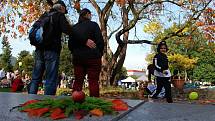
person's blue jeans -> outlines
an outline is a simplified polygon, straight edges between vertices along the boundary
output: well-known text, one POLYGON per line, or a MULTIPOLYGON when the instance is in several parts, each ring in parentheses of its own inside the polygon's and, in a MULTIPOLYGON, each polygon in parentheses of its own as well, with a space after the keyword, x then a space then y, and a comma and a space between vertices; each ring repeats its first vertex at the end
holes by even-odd
POLYGON ((54 95, 56 94, 56 90, 58 81, 58 76, 59 58, 60 54, 54 51, 48 51, 36 50, 35 53, 35 64, 33 70, 32 76, 32 80, 29 89, 29 94, 37 94, 39 83, 41 83, 43 78, 43 74, 45 71, 45 89, 44 94, 47 95, 54 95))

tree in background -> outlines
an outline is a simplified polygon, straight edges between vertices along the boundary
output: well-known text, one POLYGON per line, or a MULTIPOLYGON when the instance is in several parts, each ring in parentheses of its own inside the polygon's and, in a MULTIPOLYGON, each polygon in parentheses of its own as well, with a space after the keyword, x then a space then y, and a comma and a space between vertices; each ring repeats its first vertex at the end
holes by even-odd
MULTIPOLYGON (((207 39, 204 32, 199 29, 192 29, 196 27, 196 25, 194 25, 189 28, 185 28, 179 35, 166 40, 169 50, 168 56, 169 55, 170 68, 173 73, 173 70, 179 70, 180 75, 184 75, 186 79, 187 77, 192 80, 199 80, 210 81, 214 80, 214 76, 215 72, 213 68, 215 68, 214 63, 214 51, 215 45, 209 41, 207 39)), ((172 32, 179 30, 180 26, 184 26, 182 25, 172 24, 174 25, 167 29, 162 30, 164 31, 159 33, 155 34, 156 32, 153 33, 155 36, 154 42, 158 41, 164 36, 172 32)), ((148 55, 147 59, 150 63, 151 62, 153 56, 156 51, 156 46, 152 46, 152 54, 148 55)))
MULTIPOLYGON (((33 67, 34 61, 34 51, 32 55, 29 51, 24 50, 22 51, 18 54, 18 58, 14 67, 14 70, 17 70, 18 69, 23 71, 24 69, 24 72, 30 75, 32 74, 33 67), (22 65, 20 66, 19 64, 21 61, 22 65)), ((60 59, 59 72, 65 71, 66 75, 72 75, 73 73, 72 56, 67 46, 67 45, 66 41, 63 45, 60 57, 60 59)))
POLYGON ((214 82, 215 82, 215 56, 214 52, 210 49, 211 48, 207 46, 206 45, 204 49, 200 51, 198 55, 195 55, 199 58, 198 61, 197 66, 195 66, 195 67, 191 73, 190 76, 191 74, 192 79, 201 81, 214 82))
MULTIPOLYGON (((0 67, 3 67, 2 61, 1 63, 0 61, 0 67)), ((1 60, 2 54, 0 54, 0 60, 1 60)))
POLYGON ((64 42, 62 48, 62 50, 60 56, 59 72, 59 75, 62 70, 65 74, 70 76, 73 75, 73 70, 72 57, 71 53, 68 47, 67 42, 64 42))
POLYGON ((168 56, 169 62, 171 64, 169 64, 171 72, 174 72, 172 71, 177 70, 178 72, 178 76, 183 77, 181 78, 185 78, 186 81, 187 79, 187 71, 188 71, 194 68, 196 63, 197 63, 197 58, 192 59, 185 55, 177 54, 171 54, 168 56))
POLYGON ((1 56, 1 62, 0 63, 2 64, 0 64, 5 71, 11 71, 13 67, 11 63, 12 54, 11 53, 12 48, 10 46, 8 39, 8 37, 4 36, 3 35, 2 46, 3 44, 2 48, 3 52, 1 56))
POLYGON ((33 65, 34 63, 34 59, 31 53, 28 51, 22 50, 24 51, 22 51, 18 54, 18 58, 14 67, 14 70, 18 70, 16 69, 24 71, 24 73, 26 73, 30 75, 32 74, 33 65), (20 61, 22 64, 23 65, 19 65, 20 61))
POLYGON ((213 68, 215 68, 214 62, 215 45, 209 41, 207 41, 207 39, 204 32, 203 32, 199 29, 194 30, 196 31, 187 30, 186 33, 190 36, 184 37, 176 37, 172 39, 175 41, 169 40, 168 42, 170 49, 170 53, 176 53, 184 56, 185 58, 180 61, 177 61, 178 63, 183 65, 184 70, 183 73, 184 71, 185 76, 189 76, 187 77, 192 80, 205 81, 210 81, 214 80, 214 78, 215 72, 213 68), (193 65, 189 62, 193 62, 194 66, 191 66, 193 65), (187 63, 185 63, 183 64, 183 61, 187 63))
POLYGON ((127 69, 125 67, 121 67, 123 68, 119 71, 121 72, 118 72, 115 78, 117 78, 114 80, 118 80, 116 81, 121 80, 127 78, 127 69))

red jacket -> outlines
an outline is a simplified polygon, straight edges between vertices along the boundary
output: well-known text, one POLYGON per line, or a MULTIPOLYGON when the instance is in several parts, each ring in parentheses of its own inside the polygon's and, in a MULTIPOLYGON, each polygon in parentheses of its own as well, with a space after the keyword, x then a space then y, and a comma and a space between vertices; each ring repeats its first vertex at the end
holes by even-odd
POLYGON ((18 91, 22 91, 22 90, 24 86, 24 84, 20 78, 17 78, 13 80, 12 85, 11 91, 14 92, 18 91))

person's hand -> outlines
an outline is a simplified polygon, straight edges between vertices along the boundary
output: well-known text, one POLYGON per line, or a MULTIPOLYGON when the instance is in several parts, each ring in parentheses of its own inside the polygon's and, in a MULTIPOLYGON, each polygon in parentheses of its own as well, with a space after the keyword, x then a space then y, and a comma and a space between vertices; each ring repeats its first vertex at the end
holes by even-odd
POLYGON ((96 48, 96 45, 94 41, 90 39, 88 39, 86 43, 86 45, 90 48, 96 48))

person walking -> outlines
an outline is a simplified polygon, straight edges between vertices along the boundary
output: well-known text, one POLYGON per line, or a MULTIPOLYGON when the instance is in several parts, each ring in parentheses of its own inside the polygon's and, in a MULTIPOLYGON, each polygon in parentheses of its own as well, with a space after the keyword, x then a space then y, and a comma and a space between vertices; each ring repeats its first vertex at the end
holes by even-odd
POLYGON ((72 37, 71 35, 68 44, 68 46, 73 56, 73 60, 74 70, 75 80, 73 86, 73 91, 80 91, 82 90, 85 77, 87 74, 87 80, 88 78, 90 96, 93 97, 99 97, 99 77, 101 69, 101 59, 103 55, 104 43, 103 37, 100 29, 98 24, 95 22, 91 21, 91 11, 85 8, 80 11, 78 23, 73 26, 72 37))
POLYGON ((158 95, 161 91, 164 86, 165 89, 165 96, 168 103, 172 103, 173 102, 171 94, 171 86, 170 79, 171 75, 168 64, 168 59, 166 54, 165 54, 168 50, 167 45, 165 41, 161 41, 158 45, 157 49, 157 53, 154 57, 153 60, 154 68, 155 66, 154 74, 156 78, 157 86, 156 93, 151 97, 153 98, 157 98, 158 95))
POLYGON ((35 62, 32 74, 32 80, 30 85, 29 86, 29 94, 37 94, 38 90, 39 83, 42 82, 43 76, 44 71, 45 73, 45 87, 44 94, 47 95, 55 95, 56 93, 57 86, 58 82, 58 76, 59 60, 61 48, 61 37, 62 33, 64 33, 70 35, 72 31, 72 27, 67 20, 65 16, 68 13, 66 7, 65 3, 62 1, 57 1, 50 10, 49 13, 54 12, 55 12, 52 16, 53 25, 54 31, 52 36, 50 36, 52 41, 49 45, 41 47, 36 46, 35 55, 35 62))
POLYGON ((0 80, 4 79, 6 75, 4 68, 0 68, 0 80))

